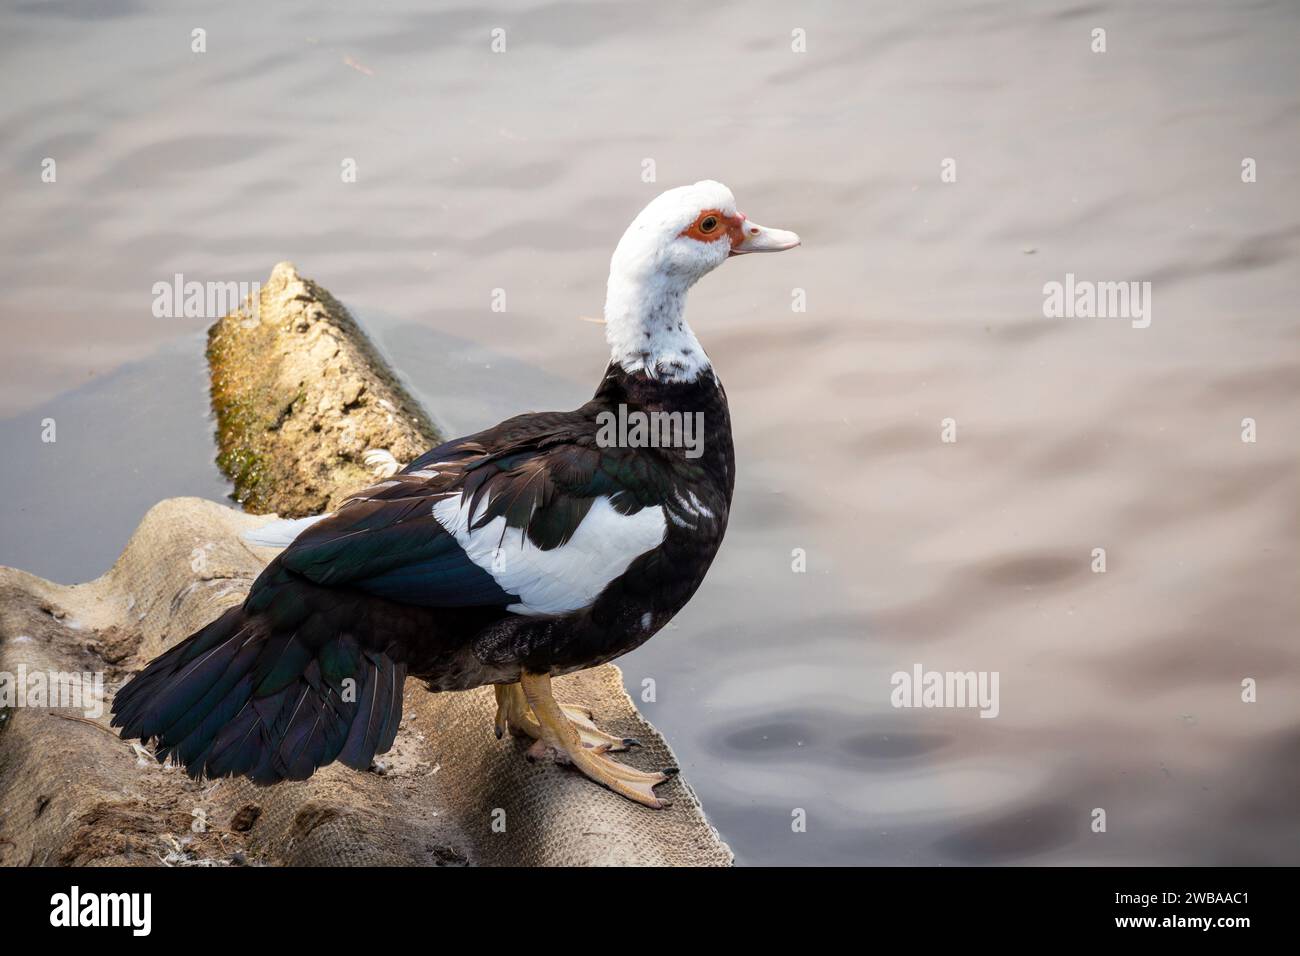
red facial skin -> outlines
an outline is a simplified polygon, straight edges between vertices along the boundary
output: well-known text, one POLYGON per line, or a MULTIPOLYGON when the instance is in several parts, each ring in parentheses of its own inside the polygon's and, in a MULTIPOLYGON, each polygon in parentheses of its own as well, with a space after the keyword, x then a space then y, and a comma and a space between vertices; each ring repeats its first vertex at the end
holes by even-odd
POLYGON ((738 212, 732 216, 728 216, 715 209, 707 209, 700 212, 695 221, 678 235, 704 242, 714 242, 725 235, 729 239, 732 255, 738 254, 735 249, 745 238, 745 214, 738 212), (716 219, 718 223, 706 233, 702 227, 709 217, 716 219))

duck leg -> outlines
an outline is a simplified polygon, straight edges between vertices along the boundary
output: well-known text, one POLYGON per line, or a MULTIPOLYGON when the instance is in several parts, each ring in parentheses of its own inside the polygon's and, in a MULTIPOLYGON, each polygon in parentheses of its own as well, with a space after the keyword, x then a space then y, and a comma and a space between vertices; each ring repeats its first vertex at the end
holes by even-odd
POLYGON ((655 796, 653 788, 677 772, 675 768, 649 774, 621 764, 606 755, 604 750, 584 745, 578 727, 552 695, 550 675, 523 673, 520 682, 525 699, 539 729, 537 743, 528 751, 531 759, 553 750, 560 761, 570 763, 591 779, 634 801, 655 809, 666 807, 670 803, 655 796))
MULTIPOLYGON (((535 740, 542 740, 542 729, 529 704, 521 685, 517 683, 494 685, 498 708, 495 721, 496 736, 499 740, 508 730, 518 736, 527 736, 535 740)), ((640 746, 640 741, 631 737, 618 737, 600 730, 592 720, 592 711, 584 706, 556 703, 566 718, 574 724, 583 746, 598 752, 627 750, 630 746, 640 746)))

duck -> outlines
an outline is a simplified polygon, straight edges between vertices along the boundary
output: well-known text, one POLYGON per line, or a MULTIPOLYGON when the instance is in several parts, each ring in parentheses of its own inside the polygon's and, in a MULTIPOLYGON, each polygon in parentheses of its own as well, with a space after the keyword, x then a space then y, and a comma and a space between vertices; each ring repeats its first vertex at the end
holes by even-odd
POLYGON ((685 315, 686 297, 695 283, 732 257, 795 249, 799 235, 748 220, 726 185, 708 180, 667 190, 648 203, 625 230, 610 259, 603 324, 611 357, 591 400, 573 411, 526 413, 433 448, 388 477, 358 491, 330 514, 273 522, 254 533, 252 543, 282 548, 256 578, 244 600, 157 657, 113 695, 112 723, 124 738, 151 743, 160 762, 171 758, 195 778, 246 777, 261 785, 303 780, 334 760, 363 772, 394 744, 407 677, 438 694, 492 685, 496 699, 495 734, 530 737, 529 758, 552 757, 622 796, 655 810, 670 804, 654 792, 677 768, 643 772, 610 756, 638 743, 599 729, 586 708, 555 701, 552 679, 616 659, 650 640, 692 599, 714 560, 727 528, 735 482, 735 457, 726 392, 685 315))

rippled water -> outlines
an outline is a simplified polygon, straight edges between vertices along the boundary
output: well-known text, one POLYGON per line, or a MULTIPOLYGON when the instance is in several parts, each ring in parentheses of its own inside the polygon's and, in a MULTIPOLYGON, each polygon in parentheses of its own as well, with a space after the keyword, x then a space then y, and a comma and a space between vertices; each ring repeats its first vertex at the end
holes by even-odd
POLYGON ((0 13, 0 297, 1 561, 67 581, 101 573, 149 503, 174 494, 225 494, 210 457, 199 320, 152 318, 152 283, 170 278, 258 280, 285 257, 346 301, 443 424, 464 433, 526 408, 571 407, 586 399, 606 359, 600 329, 577 318, 599 314, 608 255, 629 218, 660 188, 709 176, 729 183, 752 218, 802 234, 801 250, 729 263, 694 292, 689 313, 731 396, 740 472, 731 531, 707 583, 671 629, 622 661, 633 694, 653 678, 658 699, 641 707, 670 738, 712 818, 744 863, 1300 863, 1300 545, 1300 332, 1297 327, 1300 143, 1300 12, 1294 3, 817 5, 532 3, 511 8, 228 3, 201 13, 160 4, 59 0, 10 4, 0 13), (1065 278, 1152 282, 1152 323, 1042 317, 1043 286, 1065 278), (999 672, 1000 711, 894 709, 889 677, 914 667, 999 672), (38 441, 45 416, 58 420, 58 444, 38 441), (192 28, 206 29, 208 53, 190 52, 192 28), (40 182, 43 158, 57 160, 57 184, 40 182), (489 311, 492 289, 507 290, 508 312, 489 311), (489 52, 492 28, 506 29, 506 53, 489 52), (1258 702, 1240 701, 1245 677, 1258 679, 1258 702), (358 182, 339 181, 344 158, 357 160, 358 182), (1257 161, 1258 182, 1241 182, 1242 158, 1257 161), (942 419, 955 419, 958 441, 940 442, 942 419), (1256 419, 1258 441, 1240 441, 1244 417, 1256 419), (1107 52, 1090 52, 1095 27, 1107 30, 1107 52), (1107 573, 1090 571, 1096 547, 1107 549, 1107 573), (956 160, 957 182, 939 181, 944 158, 956 160), (655 160, 658 183, 641 182, 642 160, 655 160), (807 552, 807 573, 791 572, 794 548, 807 552), (1106 810, 1107 832, 1091 832, 1094 808, 1106 810), (793 29, 805 30, 807 53, 791 52, 793 29), (807 312, 791 311, 793 289, 806 290, 807 312), (791 832, 795 808, 806 811, 807 832, 791 832))

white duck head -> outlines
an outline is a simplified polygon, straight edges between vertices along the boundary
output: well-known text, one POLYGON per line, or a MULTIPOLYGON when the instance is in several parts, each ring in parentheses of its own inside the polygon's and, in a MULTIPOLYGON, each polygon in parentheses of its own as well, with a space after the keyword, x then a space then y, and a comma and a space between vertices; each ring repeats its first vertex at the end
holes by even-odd
POLYGON ((710 366, 707 356, 684 318, 685 295, 693 284, 730 257, 753 252, 776 252, 799 246, 799 237, 792 232, 759 226, 737 210, 733 193, 721 183, 707 180, 668 190, 654 199, 638 214, 617 245, 611 261, 604 314, 612 358, 628 373, 642 371, 659 381, 692 381, 710 366))

